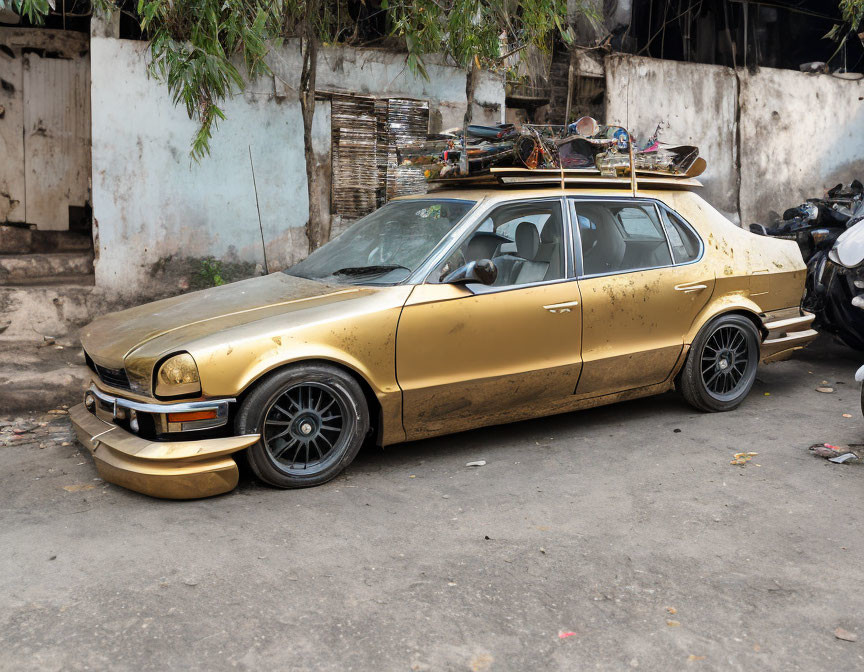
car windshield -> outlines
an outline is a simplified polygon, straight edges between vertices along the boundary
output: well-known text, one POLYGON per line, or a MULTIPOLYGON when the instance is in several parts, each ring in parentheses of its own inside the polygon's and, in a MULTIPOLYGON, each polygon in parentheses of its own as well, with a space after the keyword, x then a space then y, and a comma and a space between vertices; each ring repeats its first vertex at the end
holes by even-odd
POLYGON ((463 218, 474 205, 475 201, 450 199, 412 199, 393 201, 356 222, 336 238, 319 248, 302 261, 286 270, 287 274, 311 279, 354 284, 394 284, 404 281, 429 255, 438 244, 463 218))

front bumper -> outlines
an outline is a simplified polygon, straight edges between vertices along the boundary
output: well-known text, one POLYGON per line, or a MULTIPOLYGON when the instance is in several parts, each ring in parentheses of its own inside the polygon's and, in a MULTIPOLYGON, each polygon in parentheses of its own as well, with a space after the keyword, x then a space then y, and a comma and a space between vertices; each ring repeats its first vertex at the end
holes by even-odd
POLYGON ((236 487, 239 474, 237 466, 231 454, 251 446, 259 440, 259 434, 186 441, 152 441, 134 435, 113 423, 99 418, 88 410, 83 403, 70 409, 69 415, 79 440, 91 453, 100 476, 106 481, 151 496, 170 499, 194 499, 225 493, 236 487))

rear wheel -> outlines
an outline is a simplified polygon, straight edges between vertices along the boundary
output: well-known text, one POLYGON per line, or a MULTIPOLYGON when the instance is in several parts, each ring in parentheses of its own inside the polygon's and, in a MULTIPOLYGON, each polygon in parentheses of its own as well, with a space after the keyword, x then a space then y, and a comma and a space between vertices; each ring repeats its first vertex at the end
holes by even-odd
POLYGON ((309 487, 327 482, 340 473, 355 457, 369 429, 369 413, 362 390, 355 379, 338 368, 325 365, 298 365, 281 370, 262 381, 243 402, 236 419, 236 430, 242 434, 259 433, 262 439, 248 450, 249 463, 256 476, 267 483, 282 488, 309 487))
POLYGON ((686 363, 680 375, 680 385, 683 396, 692 405, 698 409, 711 412, 726 411, 736 408, 749 393, 754 383, 759 359, 760 341, 759 333, 752 321, 742 315, 724 315, 713 320, 700 331, 691 347, 686 363))

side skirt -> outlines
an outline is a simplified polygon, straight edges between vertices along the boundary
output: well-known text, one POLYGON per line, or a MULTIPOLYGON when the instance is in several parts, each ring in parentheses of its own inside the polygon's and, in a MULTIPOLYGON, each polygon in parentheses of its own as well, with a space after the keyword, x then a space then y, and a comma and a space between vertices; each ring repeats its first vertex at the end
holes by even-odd
MULTIPOLYGON (((498 414, 472 419, 467 419, 452 423, 444 422, 428 428, 421 433, 413 433, 408 440, 413 441, 485 427, 505 424, 592 408, 604 405, 661 394, 674 388, 674 375, 680 367, 680 363, 667 380, 658 384, 590 398, 575 399, 570 397, 556 401, 546 401, 541 404, 532 404, 498 414)), ((684 354, 681 359, 683 363, 684 354)))

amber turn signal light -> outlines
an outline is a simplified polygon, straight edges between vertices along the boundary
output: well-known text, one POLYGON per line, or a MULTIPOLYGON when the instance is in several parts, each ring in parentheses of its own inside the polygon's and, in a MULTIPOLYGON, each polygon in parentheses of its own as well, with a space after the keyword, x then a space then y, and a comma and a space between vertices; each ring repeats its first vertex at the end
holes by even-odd
POLYGON ((168 413, 168 421, 173 423, 217 419, 217 410, 208 410, 206 411, 198 411, 175 413, 168 413))

